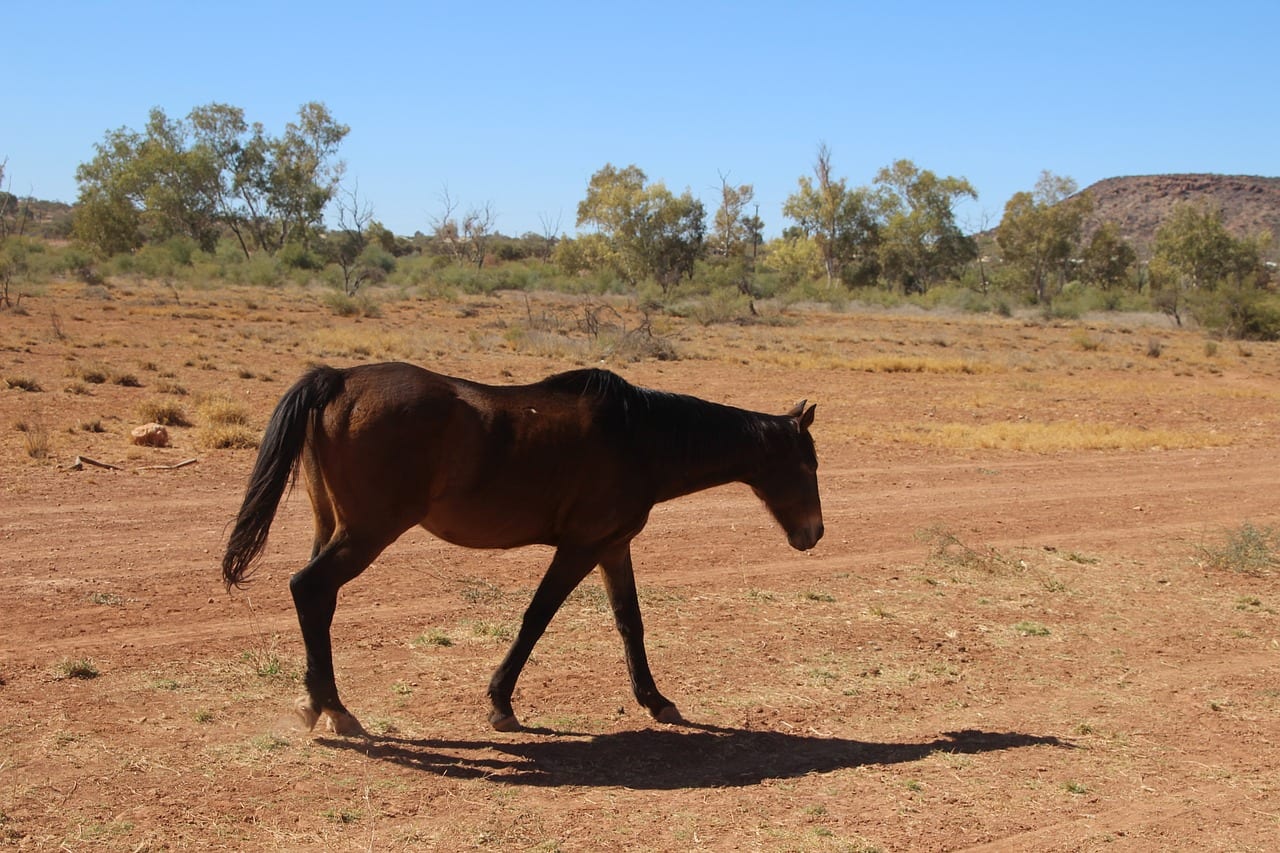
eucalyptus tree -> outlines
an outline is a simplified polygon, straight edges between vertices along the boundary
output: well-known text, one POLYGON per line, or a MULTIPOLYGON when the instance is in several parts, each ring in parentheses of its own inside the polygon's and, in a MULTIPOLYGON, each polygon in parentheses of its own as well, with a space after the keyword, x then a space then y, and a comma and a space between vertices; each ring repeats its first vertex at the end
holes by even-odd
POLYGON ((964 198, 976 199, 978 194, 966 178, 940 177, 930 170, 921 170, 910 160, 902 159, 878 171, 875 181, 879 189, 876 197, 882 218, 879 257, 882 275, 899 285, 904 292, 924 292, 932 284, 944 279, 957 277, 964 265, 977 257, 977 244, 973 238, 963 234, 955 220, 955 205, 964 198))
POLYGON ((997 239, 1004 261, 1021 269, 1036 301, 1045 302, 1052 297, 1051 289, 1062 287, 1066 280, 1069 261, 1078 250, 1084 221, 1093 208, 1093 201, 1089 193, 1078 193, 1074 180, 1043 171, 1033 192, 1017 192, 1006 204, 1003 217, 997 231, 997 239))
POLYGON ((796 223, 803 237, 814 242, 819 250, 828 286, 838 281, 856 281, 874 273, 880 233, 878 204, 873 192, 865 187, 850 189, 844 178, 835 178, 832 173, 830 148, 825 144, 820 144, 815 162, 813 176, 799 177, 797 191, 787 198, 783 207, 784 215, 796 223))
POLYGON ((585 198, 578 205, 577 226, 596 229, 586 235, 592 245, 591 255, 596 263, 609 266, 630 285, 647 278, 655 280, 665 292, 682 278, 691 275, 696 261, 701 256, 706 231, 704 206, 687 189, 677 197, 661 182, 648 183, 646 174, 633 164, 621 169, 607 164, 590 177, 585 198))
POLYGON ((336 193, 345 167, 336 154, 350 128, 337 122, 322 103, 311 102, 300 106, 296 121, 287 123, 283 135, 270 137, 260 123, 248 124, 240 107, 216 103, 194 108, 184 120, 171 119, 159 108, 153 109, 142 132, 123 127, 107 133, 95 147, 95 156, 76 170, 79 189, 75 227, 76 235, 106 255, 136 249, 147 241, 183 234, 210 250, 224 229, 235 235, 245 256, 260 250, 273 255, 288 244, 310 245, 322 228, 324 211, 336 193))

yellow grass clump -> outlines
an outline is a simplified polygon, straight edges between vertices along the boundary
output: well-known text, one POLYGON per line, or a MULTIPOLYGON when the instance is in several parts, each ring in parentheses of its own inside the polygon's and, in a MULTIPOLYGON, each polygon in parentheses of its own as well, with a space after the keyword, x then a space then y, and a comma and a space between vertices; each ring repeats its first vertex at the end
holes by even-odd
POLYGON ((374 358, 391 360, 408 359, 415 349, 401 335, 378 330, 372 326, 336 326, 316 330, 307 345, 310 352, 319 357, 374 358))
POLYGON ((257 449, 259 442, 259 433, 249 426, 249 408, 244 404, 223 396, 212 396, 202 401, 196 409, 201 423, 198 433, 198 440, 202 446, 212 449, 257 449))
POLYGON ((991 372, 996 368, 987 363, 957 358, 940 358, 894 355, 880 355, 849 360, 847 364, 849 368, 863 372, 884 373, 972 374, 991 372))
POLYGON ((191 423, 183 407, 174 401, 161 399, 154 399, 142 402, 138 408, 138 414, 143 421, 153 422, 166 426, 176 426, 183 427, 190 426, 191 423))
POLYGON ((1212 447, 1231 444, 1233 439, 1221 433, 1193 432, 1164 429, 1142 429, 1103 423, 1064 421, 1046 423, 1019 421, 982 424, 903 424, 863 428, 859 437, 867 440, 959 450, 987 449, 1037 453, 1096 450, 1114 450, 1131 451, 1212 447))

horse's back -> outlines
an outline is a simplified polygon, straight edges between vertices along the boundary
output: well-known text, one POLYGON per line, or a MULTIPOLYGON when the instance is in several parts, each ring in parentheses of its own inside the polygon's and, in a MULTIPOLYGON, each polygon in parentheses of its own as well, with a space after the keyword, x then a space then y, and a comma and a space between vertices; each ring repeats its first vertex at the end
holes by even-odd
POLYGON ((325 410, 311 442, 317 464, 307 469, 321 478, 340 517, 383 521, 394 536, 416 523, 449 541, 474 547, 511 547, 538 542, 550 545, 567 537, 596 535, 579 528, 637 513, 629 496, 619 499, 621 481, 635 488, 634 464, 617 434, 601 427, 601 396, 594 387, 613 375, 602 371, 581 371, 529 385, 493 386, 452 377, 409 364, 385 363, 347 368, 342 394, 325 410))

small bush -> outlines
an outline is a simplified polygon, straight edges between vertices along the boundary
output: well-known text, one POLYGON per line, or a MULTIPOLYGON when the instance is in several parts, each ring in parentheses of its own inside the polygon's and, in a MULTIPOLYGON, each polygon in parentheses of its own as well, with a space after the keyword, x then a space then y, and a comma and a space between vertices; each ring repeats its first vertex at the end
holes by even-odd
POLYGON ((71 370, 71 376, 83 382, 90 384, 104 384, 111 378, 111 372, 103 366, 90 364, 91 365, 75 365, 71 370))
POLYGON ((81 659, 65 659, 58 665, 57 670, 58 677, 65 679, 70 678, 88 680, 98 677, 100 672, 93 660, 88 658, 81 659))
POLYGON ((381 308, 366 292, 352 296, 338 290, 326 292, 321 301, 339 317, 365 317, 373 319, 382 316, 381 308))
POLYGON ((185 427, 190 426, 191 422, 182 406, 175 402, 166 400, 150 400, 140 405, 138 411, 140 416, 143 420, 167 426, 185 427))
POLYGON ((24 448, 29 457, 35 459, 43 459, 49 457, 51 448, 49 434, 43 422, 37 419, 30 421, 20 421, 15 424, 15 429, 24 434, 24 448))
POLYGON ((245 405, 223 396, 211 396, 200 402, 197 408, 198 416, 209 425, 221 426, 230 425, 247 425, 249 421, 249 410, 245 405))
POLYGON ((1222 542, 1212 545, 1201 545, 1198 550, 1200 560, 1205 567, 1216 570, 1222 570, 1255 575, 1264 573, 1280 563, 1277 552, 1280 547, 1280 533, 1269 527, 1258 527, 1246 521, 1238 530, 1226 531, 1222 542))
POLYGON ((242 425, 234 424, 214 424, 201 427, 198 436, 198 440, 201 445, 209 449, 223 449, 246 450, 256 449, 259 445, 260 437, 258 433, 242 425))
POLYGON ((7 388, 20 390, 30 392, 41 392, 43 389, 39 382, 31 377, 5 377, 3 380, 7 388))
POLYGON ((238 402, 222 396, 213 396, 202 401, 197 408, 197 414, 202 423, 197 438, 200 444, 209 449, 257 449, 260 437, 257 431, 249 427, 249 412, 246 406, 238 402))

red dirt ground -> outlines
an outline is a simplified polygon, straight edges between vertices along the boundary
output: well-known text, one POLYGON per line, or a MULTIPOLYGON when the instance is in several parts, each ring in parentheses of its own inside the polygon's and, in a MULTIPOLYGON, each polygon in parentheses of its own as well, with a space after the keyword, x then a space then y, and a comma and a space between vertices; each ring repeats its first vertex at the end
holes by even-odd
MULTIPOLYGON (((1147 317, 1074 322, 789 309, 747 326, 654 320, 678 360, 625 362, 574 324, 588 301, 516 295, 429 301, 384 295, 381 318, 336 318, 311 291, 184 291, 139 284, 87 291, 67 284, 0 317, 0 843, 22 849, 961 850, 1275 850, 1280 838, 1280 580, 1274 564, 1246 572, 1211 558, 1280 520, 1276 449, 1280 425, 1280 346, 1214 342, 1147 317), (827 536, 810 554, 794 553, 746 487, 726 487, 660 506, 634 548, 653 671, 690 725, 654 723, 630 699, 619 641, 594 577, 567 603, 536 650, 515 694, 524 732, 497 734, 486 726, 484 688, 550 554, 545 549, 469 552, 411 532, 343 591, 334 628, 339 688, 373 736, 366 741, 298 731, 288 717, 300 687, 301 646, 285 581, 309 550, 310 513, 301 494, 285 503, 250 591, 227 595, 218 562, 254 451, 206 449, 200 401, 216 393, 237 403, 259 431, 276 399, 308 362, 344 364, 397 357, 487 382, 520 382, 600 359, 636 383, 776 412, 805 397, 818 403, 816 427, 827 536), (128 432, 157 399, 181 404, 195 426, 174 428, 171 449, 132 448, 128 432), (122 467, 70 469, 77 455, 122 467), (91 663, 96 678, 68 674, 91 663)), ((640 321, 621 300, 611 303, 629 329, 640 321)))

